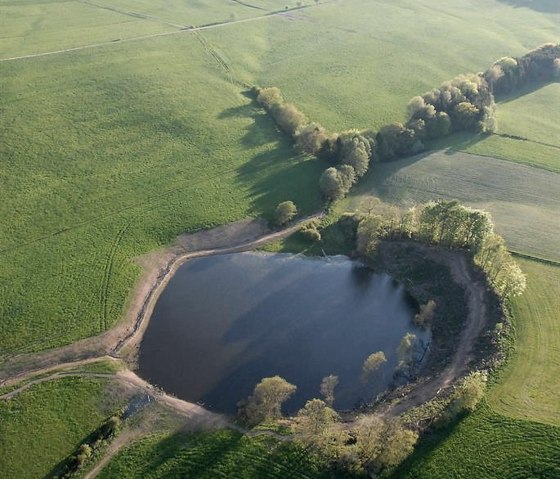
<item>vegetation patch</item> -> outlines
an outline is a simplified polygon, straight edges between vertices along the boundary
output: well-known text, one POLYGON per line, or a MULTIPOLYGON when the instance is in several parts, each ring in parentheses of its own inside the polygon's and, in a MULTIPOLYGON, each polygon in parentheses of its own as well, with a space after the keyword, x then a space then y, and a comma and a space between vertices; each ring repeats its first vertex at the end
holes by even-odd
POLYGON ((31 478, 52 476, 58 470, 64 458, 74 452, 74 449, 106 419, 110 412, 120 406, 119 398, 106 398, 106 381, 96 378, 64 378, 35 385, 11 400, 0 400, 0 449, 4 452, 0 457, 0 469, 4 477, 31 478))
POLYGON ((414 454, 395 471, 386 475, 392 479, 427 479, 455 477, 460 478, 492 479, 515 478, 555 478, 560 474, 560 429, 552 426, 508 418, 493 412, 489 406, 483 406, 473 413, 424 439, 414 454))

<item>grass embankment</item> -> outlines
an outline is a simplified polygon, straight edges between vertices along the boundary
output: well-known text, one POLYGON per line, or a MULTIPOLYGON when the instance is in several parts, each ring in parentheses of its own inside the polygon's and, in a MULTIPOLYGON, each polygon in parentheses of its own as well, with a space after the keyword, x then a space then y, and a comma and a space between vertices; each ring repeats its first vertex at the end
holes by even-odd
POLYGON ((161 38, 65 55, 4 64, 2 79, 2 182, 0 214, 4 219, 0 240, 0 282, 11 286, 0 290, 3 318, 0 328, 0 351, 21 352, 58 346, 106 330, 121 317, 139 269, 131 259, 170 242, 183 231, 199 229, 253 215, 271 214, 277 202, 293 199, 302 213, 316 211, 321 204, 318 181, 322 165, 296 155, 289 140, 278 134, 272 121, 231 83, 194 36, 161 38))
POLYGON ((436 433, 423 441, 415 453, 395 473, 386 476, 395 479, 441 479, 448 478, 493 479, 526 479, 530 478, 539 479, 557 478, 560 474, 560 428, 542 424, 508 418, 495 413, 486 405, 482 405, 476 412, 449 428, 436 433))
POLYGON ((98 478, 126 478, 149 477, 153 478, 186 477, 191 479, 214 478, 218 477, 242 479, 297 478, 337 478, 318 464, 314 456, 303 448, 290 442, 283 442, 266 435, 251 438, 232 431, 221 431, 216 433, 157 435, 145 438, 120 452, 102 471, 98 478))
POLYGON ((560 400, 558 396, 560 389, 560 324, 559 318, 560 306, 560 267, 517 258, 527 276, 527 290, 521 297, 514 299, 513 308, 516 341, 514 354, 501 375, 499 383, 490 391, 488 401, 491 408, 502 414, 516 418, 543 422, 560 426, 560 400))
POLYGON ((74 452, 75 448, 121 405, 119 398, 112 395, 107 395, 107 381, 96 378, 64 378, 36 385, 23 392, 15 398, 0 402, 0 469, 2 477, 11 478, 26 478, 49 477, 66 457, 74 452))

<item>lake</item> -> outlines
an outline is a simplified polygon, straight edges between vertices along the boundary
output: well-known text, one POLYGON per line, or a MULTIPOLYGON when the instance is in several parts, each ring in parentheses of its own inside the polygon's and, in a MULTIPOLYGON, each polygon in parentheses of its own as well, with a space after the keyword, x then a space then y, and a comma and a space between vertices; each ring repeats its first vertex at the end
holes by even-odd
POLYGON ((410 331, 426 341, 429 334, 414 326, 412 319, 417 307, 403 287, 387 275, 376 273, 361 263, 344 257, 312 258, 299 255, 252 253, 239 253, 194 259, 181 266, 159 297, 140 347, 139 358, 139 375, 177 397, 202 404, 210 410, 235 414, 237 402, 248 397, 257 383, 264 377, 279 375, 297 386, 297 392, 285 405, 285 411, 293 412, 303 406, 306 400, 319 396, 319 388, 322 378, 330 374, 338 375, 340 381, 335 392, 335 409, 351 409, 364 400, 368 401, 388 386, 397 362, 395 350, 405 334, 410 331), (361 379, 361 367, 368 355, 379 350, 384 352, 388 361, 367 385, 361 379))

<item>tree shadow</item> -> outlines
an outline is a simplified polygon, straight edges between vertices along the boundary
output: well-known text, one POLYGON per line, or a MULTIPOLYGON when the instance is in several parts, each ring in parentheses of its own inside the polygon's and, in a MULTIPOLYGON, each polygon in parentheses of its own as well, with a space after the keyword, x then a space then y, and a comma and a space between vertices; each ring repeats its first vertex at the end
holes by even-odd
POLYGON ((545 87, 555 82, 542 81, 538 82, 532 82, 525 85, 512 92, 495 97, 498 110, 500 104, 504 104, 518 99, 523 96, 528 95, 545 87))
POLYGON ((254 93, 249 89, 241 93, 251 102, 225 110, 219 114, 218 119, 241 117, 251 118, 251 122, 247 127, 242 139, 243 146, 250 148, 261 148, 261 152, 255 155, 237 169, 237 178, 242 187, 248 190, 248 196, 253 199, 250 209, 251 214, 271 219, 273 210, 279 202, 289 200, 294 201, 300 212, 306 214, 317 211, 323 205, 318 183, 320 175, 327 165, 320 161, 299 153, 294 149, 292 137, 280 130, 268 113, 256 102, 254 93))
POLYGON ((535 11, 547 13, 560 13, 560 3, 556 0, 497 0, 501 3, 504 3, 511 6, 515 8, 519 8, 524 7, 535 11))
POLYGON ((384 476, 387 479, 399 479, 406 476, 412 470, 416 470, 418 466, 433 454, 439 447, 443 445, 465 418, 465 415, 461 415, 454 419, 446 426, 440 429, 436 429, 424 435, 419 442, 413 453, 403 462, 384 476))

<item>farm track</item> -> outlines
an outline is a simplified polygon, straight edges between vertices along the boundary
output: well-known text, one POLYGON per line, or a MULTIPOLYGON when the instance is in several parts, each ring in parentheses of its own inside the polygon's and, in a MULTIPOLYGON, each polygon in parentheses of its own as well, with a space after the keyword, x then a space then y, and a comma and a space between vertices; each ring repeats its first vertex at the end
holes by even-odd
MULTIPOLYGON (((259 16, 236 20, 217 22, 199 26, 183 26, 167 23, 167 25, 180 29, 171 31, 138 36, 125 39, 111 40, 87 45, 51 51, 0 59, 0 63, 14 61, 29 59, 68 53, 114 45, 173 35, 198 32, 214 29, 222 28, 234 25, 268 19, 272 17, 279 17, 288 15, 290 11, 280 11, 263 14, 259 16)), ((115 12, 142 19, 156 21, 154 16, 153 20, 148 16, 140 16, 141 14, 134 15, 133 12, 126 12, 114 10, 115 12)), ((321 5, 321 3, 317 5, 309 5, 302 8, 313 8, 321 5)), ((82 3, 93 5, 95 4, 83 1, 82 3)), ((107 7, 102 7, 98 5, 99 8, 114 9, 107 7)), ((329 3, 336 0, 331 0, 331 2, 322 2, 322 4, 329 3)))
POLYGON ((112 245, 105 265, 101 291, 101 316, 100 331, 104 331, 107 330, 108 324, 108 305, 109 283, 113 268, 115 254, 123 237, 130 225, 128 222, 118 233, 112 245))
POLYGON ((448 266, 454 279, 465 291, 468 308, 468 315, 455 353, 447 367, 440 373, 417 385, 402 401, 380 408, 379 412, 386 415, 397 416, 410 409, 418 406, 437 396, 441 391, 451 386, 468 372, 468 367, 475 342, 487 322, 486 293, 486 285, 474 279, 465 255, 459 252, 454 252, 415 243, 405 243, 412 246, 419 252, 432 260, 448 266))

